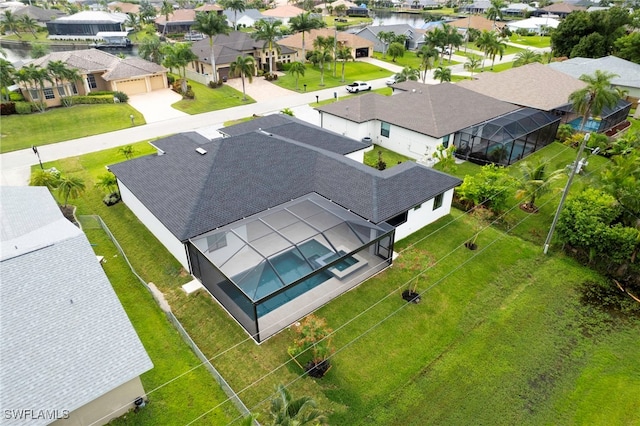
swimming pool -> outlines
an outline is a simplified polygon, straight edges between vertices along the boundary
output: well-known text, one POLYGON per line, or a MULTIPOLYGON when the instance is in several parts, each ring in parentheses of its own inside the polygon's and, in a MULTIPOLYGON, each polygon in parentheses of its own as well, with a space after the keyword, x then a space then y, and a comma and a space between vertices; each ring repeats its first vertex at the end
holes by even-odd
MULTIPOLYGON (((584 131, 592 132, 596 132, 600 129, 601 121, 593 119, 589 119, 585 122, 584 131)), ((568 123, 576 130, 581 131, 581 126, 582 118, 579 117, 568 123)))

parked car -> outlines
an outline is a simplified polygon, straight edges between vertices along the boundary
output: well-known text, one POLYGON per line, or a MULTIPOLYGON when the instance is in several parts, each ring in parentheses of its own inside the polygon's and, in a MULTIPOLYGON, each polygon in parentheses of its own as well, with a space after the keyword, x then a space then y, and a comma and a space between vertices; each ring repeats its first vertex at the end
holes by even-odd
POLYGON ((444 53, 444 55, 449 55, 453 52, 452 51, 450 46, 447 46, 443 49, 439 47, 436 47, 436 50, 440 53, 444 53))
POLYGON ((357 93, 361 91, 366 91, 371 90, 371 86, 369 83, 361 81, 356 81, 346 86, 346 90, 351 93, 357 93))
POLYGON ((389 86, 390 86, 397 83, 397 80, 396 75, 393 75, 385 81, 385 84, 389 86))

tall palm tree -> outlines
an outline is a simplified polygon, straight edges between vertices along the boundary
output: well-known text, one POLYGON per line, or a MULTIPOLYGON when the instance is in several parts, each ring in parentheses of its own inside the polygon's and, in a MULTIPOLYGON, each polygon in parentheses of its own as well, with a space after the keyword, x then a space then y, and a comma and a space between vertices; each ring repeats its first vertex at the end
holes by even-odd
POLYGON ((536 198, 543 195, 551 190, 551 183, 559 179, 563 176, 563 169, 559 169, 549 173, 546 172, 547 163, 543 161, 539 160, 535 162, 525 162, 520 165, 520 168, 523 178, 520 182, 520 187, 516 193, 516 199, 525 199, 525 203, 521 206, 528 212, 535 212, 538 210, 535 204, 536 198))
POLYGON ((593 75, 584 74, 578 78, 586 84, 586 87, 573 92, 569 96, 569 100, 573 105, 573 109, 582 116, 580 128, 583 132, 587 119, 591 116, 598 116, 605 107, 613 108, 620 99, 619 94, 611 85, 611 79, 618 76, 616 74, 606 71, 596 70, 593 75))
POLYGON ((173 14, 174 10, 173 5, 167 0, 163 0, 163 1, 160 8, 160 12, 165 18, 165 23, 163 27, 162 37, 166 36, 166 32, 169 22, 169 15, 173 14))
POLYGON ((246 101, 245 80, 246 76, 250 84, 252 82, 252 78, 255 72, 255 61, 253 57, 249 56, 243 56, 241 55, 236 58, 236 60, 230 64, 230 71, 231 75, 236 76, 240 76, 242 81, 243 95, 243 100, 246 101))
POLYGON ((304 12, 290 19, 289 24, 291 30, 295 33, 302 32, 302 56, 301 61, 306 61, 305 38, 305 33, 315 29, 321 28, 325 26, 324 22, 318 19, 312 17, 311 12, 304 12))
POLYGON ((490 47, 497 42, 497 36, 495 32, 491 31, 483 30, 479 37, 476 40, 475 45, 483 52, 482 67, 482 71, 484 71, 485 61, 490 47))
POLYGON ((439 57, 439 53, 433 45, 429 44, 424 44, 416 54, 418 56, 422 58, 421 63, 421 69, 424 71, 422 79, 423 83, 426 83, 426 77, 428 72, 433 66, 435 59, 439 57))
POLYGON ((469 78, 473 79, 474 70, 478 68, 480 66, 481 62, 481 58, 475 55, 472 55, 468 56, 467 60, 464 65, 464 69, 470 72, 471 73, 471 77, 469 78))
POLYGON ((161 64, 163 59, 163 55, 162 50, 163 44, 158 36, 154 34, 148 34, 143 36, 140 42, 138 53, 139 56, 146 60, 153 62, 157 64, 161 64))
POLYGON ((323 425, 326 424, 327 419, 321 411, 317 409, 315 401, 311 398, 306 396, 294 400, 290 393, 285 386, 281 384, 276 387, 276 396, 271 400, 270 411, 272 419, 271 425, 276 426, 307 426, 323 425))
POLYGON ((282 25, 282 21, 278 20, 272 21, 261 19, 255 24, 256 32, 252 34, 252 37, 257 40, 264 42, 263 49, 267 47, 269 58, 269 73, 273 75, 273 67, 274 47, 276 52, 280 53, 280 47, 276 42, 282 34, 280 27, 282 25))
POLYGON ((36 33, 40 27, 39 26, 37 21, 29 16, 25 14, 20 17, 18 21, 19 25, 22 30, 30 32, 34 39, 37 38, 36 33))
POLYGON ((33 64, 30 64, 20 69, 20 72, 24 72, 29 80, 33 82, 33 86, 37 91, 39 95, 39 102, 34 102, 36 108, 42 112, 45 108, 46 104, 44 102, 44 82, 47 81, 52 82, 47 69, 42 68, 33 64))
POLYGON ((289 68, 289 73, 295 76, 296 88, 296 90, 300 90, 298 88, 298 80, 299 76, 304 76, 305 74, 306 67, 304 63, 299 61, 296 61, 291 64, 289 68))
POLYGON ((501 21, 503 18, 503 13, 501 9, 507 4, 502 0, 491 0, 491 6, 487 10, 486 14, 488 19, 493 21, 493 29, 496 30, 496 20, 500 19, 501 21))
POLYGON ((463 43, 464 40, 462 35, 458 32, 457 28, 449 25, 445 23, 442 24, 442 29, 445 35, 446 44, 449 48, 449 63, 451 63, 452 55, 454 49, 460 47, 463 43))
POLYGON ((244 0, 223 0, 223 6, 227 9, 231 9, 234 13, 234 18, 233 27, 237 32, 237 12, 244 12, 246 6, 244 0))
POLYGON ((12 63, 6 60, 7 59, 0 58, 0 91, 1 89, 0 97, 0 101, 4 100, 9 101, 10 99, 8 88, 12 83, 14 77, 15 69, 12 63))
POLYGON ((395 39, 395 33, 392 31, 379 31, 377 35, 377 37, 380 41, 382 45, 382 50, 383 58, 386 58, 387 48, 395 39))
POLYGON ((64 201, 64 207, 66 207, 68 203, 69 198, 74 199, 80 196, 81 193, 85 190, 85 186, 84 181, 80 177, 74 176, 61 176, 59 179, 57 189, 59 195, 63 197, 64 201))
POLYGON ((181 91, 183 95, 187 92, 186 71, 186 67, 188 63, 198 59, 197 55, 193 53, 189 44, 187 43, 177 43, 173 44, 168 44, 164 45, 163 50, 164 57, 163 65, 171 69, 177 68, 181 77, 181 91))
POLYGON ((344 82, 345 80, 345 66, 346 62, 350 60, 354 60, 351 50, 348 46, 342 46, 337 49, 336 55, 336 59, 341 61, 341 81, 344 82))
POLYGON ((487 53, 492 60, 491 69, 492 71, 494 66, 496 56, 500 55, 499 56, 500 60, 502 59, 507 46, 505 42, 500 39, 496 37, 495 41, 488 48, 487 53))
POLYGON ((434 74, 434 79, 436 79, 440 80, 440 83, 445 82, 450 82, 451 80, 451 69, 447 67, 440 66, 435 69, 434 74))
POLYGON ((0 29, 1 27, 2 32, 13 32, 18 38, 22 38, 19 32, 21 28, 19 19, 15 16, 11 10, 6 10, 2 16, 2 20, 0 24, 0 29))
POLYGON ((332 57, 328 51, 320 48, 312 51, 310 58, 311 62, 318 65, 320 69, 320 86, 324 86, 324 63, 331 61, 332 57))
POLYGON ((398 83, 410 80, 411 81, 417 81, 419 77, 419 70, 409 66, 405 66, 400 72, 395 75, 395 81, 398 83))
POLYGON ((142 21, 138 15, 132 13, 128 14, 127 13, 127 18, 125 22, 125 26, 133 29, 133 31, 138 31, 141 27, 142 21))
POLYGON ((47 70, 49 74, 54 80, 54 82, 57 88, 62 87, 63 93, 59 93, 60 96, 64 96, 64 89, 62 83, 66 75, 67 69, 67 64, 60 60, 52 61, 47 63, 47 70))
POLYGON ((226 24, 226 17, 223 15, 218 15, 214 13, 204 13, 200 12, 196 14, 195 21, 191 28, 208 36, 210 47, 210 57, 212 69, 212 75, 214 84, 218 82, 218 75, 215 62, 214 43, 214 38, 216 35, 223 34, 228 35, 230 31, 230 27, 226 24))
POLYGON ((518 52, 516 56, 516 59, 513 64, 513 67, 517 67, 529 64, 529 63, 540 62, 542 61, 542 55, 539 53, 529 49, 518 52))

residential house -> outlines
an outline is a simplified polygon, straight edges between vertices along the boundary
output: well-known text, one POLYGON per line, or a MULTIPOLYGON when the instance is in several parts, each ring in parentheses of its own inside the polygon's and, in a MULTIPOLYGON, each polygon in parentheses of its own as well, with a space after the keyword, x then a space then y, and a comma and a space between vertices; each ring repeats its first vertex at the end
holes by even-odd
POLYGON ((85 95, 91 92, 100 91, 121 91, 130 96, 168 87, 167 78, 167 71, 164 67, 137 57, 131 57, 123 59, 109 53, 96 49, 81 50, 58 52, 51 53, 27 63, 46 68, 49 62, 56 61, 61 61, 71 68, 77 69, 81 77, 81 81, 51 81, 45 82, 45 87, 42 94, 33 86, 20 83, 20 88, 28 101, 44 101, 48 107, 61 105, 63 97, 77 95, 85 95))
POLYGON ((175 11, 167 16, 159 14, 155 21, 157 31, 164 34, 186 33, 190 31, 191 26, 195 23, 195 18, 197 11, 194 9, 176 9, 175 11))
POLYGON ((258 9, 247 9, 242 12, 236 11, 229 9, 227 9, 223 12, 227 19, 229 26, 233 27, 234 20, 237 19, 238 28, 246 27, 245 28, 253 27, 255 23, 265 18, 258 9))
POLYGON ((283 25, 288 25, 290 19, 301 14, 305 12, 304 10, 292 5, 288 5, 279 6, 272 9, 268 9, 262 13, 263 16, 270 19, 276 19, 282 21, 283 25))
POLYGON ((533 13, 534 16, 550 15, 556 15, 559 19, 563 19, 571 13, 575 11, 586 10, 586 8, 572 3, 561 2, 559 3, 553 3, 540 9, 533 13))
POLYGON ((553 141, 560 118, 550 114, 530 108, 524 108, 448 83, 425 85, 412 80, 394 85, 394 89, 404 91, 389 97, 376 94, 368 94, 316 108, 320 113, 321 126, 354 138, 370 137, 377 144, 428 164, 432 163, 432 155, 440 145, 447 147, 452 143, 457 147, 456 155, 471 161, 483 164, 488 162, 509 165, 553 141), (505 150, 507 146, 513 148, 508 156, 496 158, 490 154, 499 148, 505 150), (513 134, 500 130, 506 127, 517 127, 521 129, 521 133, 513 134), (534 118, 536 126, 525 125, 534 118), (489 136, 489 129, 497 129, 489 136))
MULTIPOLYGON (((345 32, 338 32, 334 29, 329 28, 313 29, 304 35, 305 47, 307 52, 313 50, 313 44, 317 37, 336 37, 337 47, 348 47, 351 51, 353 58, 369 57, 373 57, 373 43, 370 41, 357 35, 345 32)), ((297 33, 282 39, 277 42, 280 46, 297 52, 298 56, 302 55, 302 33, 297 33)))
POLYGON ((460 13, 483 14, 487 12, 488 9, 492 6, 490 0, 476 0, 471 4, 467 4, 460 7, 459 10, 460 13))
POLYGON ((388 43, 383 43, 378 36, 380 32, 392 32, 397 35, 403 35, 406 37, 405 48, 413 50, 418 48, 424 41, 424 32, 421 31, 407 24, 399 24, 395 25, 368 26, 355 32, 356 35, 374 43, 373 50, 376 52, 384 52, 388 47, 388 43))
POLYGON ((509 3, 506 7, 500 8, 504 16, 517 16, 524 17, 531 14, 537 10, 537 8, 530 5, 526 3, 509 3))
POLYGON ((108 4, 108 10, 115 12, 121 12, 127 14, 131 14, 136 15, 140 13, 140 7, 138 4, 122 2, 113 2, 108 4))
POLYGON ((66 12, 55 9, 45 9, 35 6, 29 5, 15 11, 14 15, 17 17, 20 17, 25 15, 37 21, 42 27, 46 27, 46 23, 48 22, 64 16, 68 16, 66 12))
POLYGON ((71 39, 78 40, 82 39, 87 40, 94 40, 96 35, 100 32, 124 32, 127 14, 115 12, 111 13, 102 11, 83 11, 70 16, 64 16, 48 22, 46 24, 50 39, 61 40, 66 40, 71 39))
POLYGON ((549 17, 532 17, 527 19, 507 22, 506 25, 512 32, 525 31, 530 34, 547 35, 551 29, 557 28, 560 22, 559 20, 549 17))
POLYGON ((207 3, 194 9, 197 12, 203 12, 208 13, 213 12, 219 15, 221 15, 222 14, 224 9, 218 4, 214 3, 207 3))
POLYGON ((144 400, 145 392, 139 376, 150 370, 153 365, 84 233, 65 218, 46 187, 0 187, 1 206, 0 263, 0 309, 2 326, 0 330, 0 355, 2 359, 0 405, 3 411, 3 425, 46 425, 58 420, 55 424, 102 425, 134 408, 136 399, 144 400))
POLYGON ((108 166, 117 178, 123 200, 134 213, 256 341, 260 342, 392 264, 393 242, 449 213, 454 188, 461 180, 409 161, 381 172, 343 155, 367 148, 368 144, 352 141, 332 132, 325 132, 295 120, 283 123, 262 121, 267 128, 255 130, 255 124, 245 128, 221 129, 232 136, 210 140, 196 133, 183 133, 152 142, 159 154, 108 166))
POLYGON ((503 29, 504 23, 496 21, 494 26, 494 21, 490 20, 485 17, 481 15, 469 15, 468 17, 462 18, 449 22, 448 21, 448 25, 456 28, 464 33, 470 28, 472 28, 481 31, 492 31, 496 29, 498 30, 503 29))

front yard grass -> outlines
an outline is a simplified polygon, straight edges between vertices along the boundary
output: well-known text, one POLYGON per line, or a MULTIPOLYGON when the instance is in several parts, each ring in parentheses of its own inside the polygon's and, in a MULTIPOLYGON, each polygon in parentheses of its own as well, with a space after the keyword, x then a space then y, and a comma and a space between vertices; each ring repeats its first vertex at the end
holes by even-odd
MULTIPOLYGON (((320 86, 320 69, 309 64, 306 64, 305 75, 298 78, 298 92, 303 92, 305 83, 307 92, 312 92, 317 90, 343 86, 339 95, 347 94, 345 86, 355 80, 366 81, 389 77, 393 74, 385 69, 363 62, 355 61, 345 63, 345 81, 341 81, 341 64, 337 62, 337 67, 336 76, 333 78, 332 65, 326 64, 326 68, 324 74, 324 86, 320 86)), ((296 84, 295 77, 287 73, 287 68, 285 65, 285 75, 278 78, 274 83, 279 86, 291 90, 296 91, 296 84)))
MULTIPOLYGON (((317 311, 335 331, 333 367, 321 381, 302 376, 300 369, 291 363, 286 351, 293 338, 289 329, 256 346, 222 308, 203 291, 187 297, 178 286, 190 279, 171 256, 122 203, 108 209, 100 201, 103 194, 93 188, 91 178, 103 172, 103 166, 119 160, 114 150, 50 163, 65 173, 76 173, 87 180, 87 192, 75 202, 82 214, 99 214, 104 218, 145 280, 154 282, 164 293, 173 310, 200 347, 252 411, 265 413, 275 383, 287 384, 294 396, 312 396, 322 409, 330 410, 329 424, 370 425, 478 424, 634 424, 640 420, 637 402, 640 397, 640 367, 637 362, 637 337, 640 327, 637 307, 624 314, 606 310, 585 300, 583 288, 602 281, 601 277, 554 250, 550 256, 543 255, 541 246, 491 227, 479 233, 479 250, 471 252, 462 245, 475 233, 475 220, 457 211, 396 244, 395 251, 400 253, 393 266, 317 311), (421 304, 406 304, 398 293, 408 285, 409 280, 424 271, 418 282, 418 290, 423 292, 421 304)), ((194 401, 192 412, 202 413, 217 406, 217 401, 194 401)), ((545 210, 538 215, 545 226, 551 221, 545 210)), ((157 424, 168 419, 155 417, 140 424, 157 424)), ((190 413, 179 420, 184 424, 196 417, 190 413)), ((198 424, 206 424, 214 420, 207 415, 198 424)))
POLYGON ((0 144, 0 152, 3 153, 28 148, 34 145, 44 145, 123 129, 131 127, 130 115, 134 116, 135 125, 145 124, 144 116, 127 104, 102 104, 100 105, 77 105, 70 107, 63 107, 51 108, 42 113, 34 113, 26 115, 20 115, 16 114, 2 117, 2 122, 0 144))
POLYGON ((249 96, 245 102, 242 93, 225 84, 215 89, 188 79, 188 84, 191 85, 195 95, 195 99, 183 99, 171 105, 174 108, 188 114, 192 115, 250 104, 256 101, 249 96))
POLYGON ((545 48, 550 46, 550 36, 521 36, 517 34, 513 34, 510 38, 509 41, 516 44, 533 47, 540 48, 545 48))
MULTIPOLYGON (((384 58, 381 52, 374 52, 374 58, 384 61, 390 64, 397 65, 403 67, 409 66, 415 69, 421 69, 422 57, 417 56, 416 51, 406 51, 404 56, 396 58, 396 62, 393 62, 391 56, 387 54, 384 58)), ((449 62, 448 54, 442 59, 441 57, 434 63, 433 68, 435 68, 441 65, 445 67, 460 63, 453 60, 449 62)))

